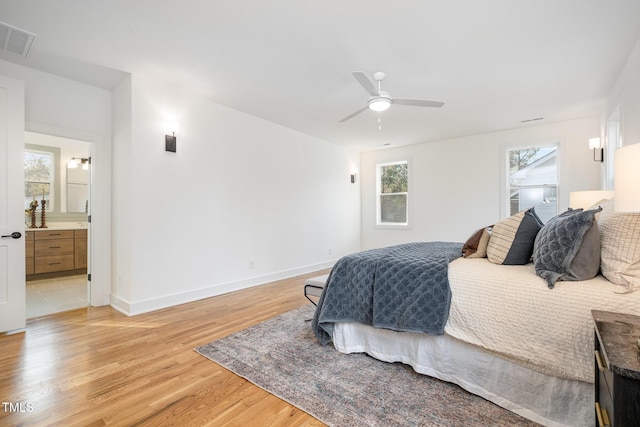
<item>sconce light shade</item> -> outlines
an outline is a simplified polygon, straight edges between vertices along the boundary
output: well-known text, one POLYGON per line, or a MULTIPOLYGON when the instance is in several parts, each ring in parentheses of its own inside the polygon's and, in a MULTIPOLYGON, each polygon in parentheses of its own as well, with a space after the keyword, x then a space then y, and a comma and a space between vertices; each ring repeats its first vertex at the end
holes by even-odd
POLYGON ((573 209, 588 209, 596 205, 599 201, 610 199, 614 197, 614 191, 598 190, 594 190, 592 191, 582 191, 570 192, 570 201, 569 206, 573 209))
POLYGON ((179 121, 168 121, 165 125, 166 132, 165 139, 165 151, 172 152, 176 153, 176 144, 177 140, 175 135, 178 131, 179 127, 179 121))
POLYGON ((176 139, 175 135, 165 135, 165 151, 172 152, 176 153, 176 139))
POLYGON ((615 167, 614 171, 615 189, 615 211, 620 212, 640 212, 640 168, 637 166, 640 165, 640 144, 632 144, 615 150, 615 167))
POLYGON ((357 173, 358 173, 358 169, 354 167, 352 167, 351 172, 350 179, 351 177, 351 183, 356 183, 357 173))
POLYGON ((604 160, 604 149, 601 145, 600 138, 598 137, 594 137, 596 138, 590 138, 589 141, 589 148, 593 150, 593 160, 599 162, 603 162, 604 160))
POLYGON ((72 157, 67 164, 67 167, 71 169, 75 169, 79 167, 80 163, 82 165, 82 169, 85 170, 89 170, 89 166, 91 162, 91 158, 80 158, 72 157))

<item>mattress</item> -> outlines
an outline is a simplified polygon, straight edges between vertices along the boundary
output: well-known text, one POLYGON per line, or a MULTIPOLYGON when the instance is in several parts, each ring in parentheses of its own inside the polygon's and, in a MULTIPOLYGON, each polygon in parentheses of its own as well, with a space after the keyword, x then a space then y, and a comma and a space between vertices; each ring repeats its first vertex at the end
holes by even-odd
POLYGON ((472 344, 545 374, 566 379, 593 382, 593 320, 590 311, 594 309, 640 315, 640 292, 622 294, 616 293, 617 287, 601 276, 585 281, 559 281, 553 289, 549 289, 545 281, 536 275, 533 264, 510 266, 492 264, 486 259, 471 259, 459 258, 449 265, 449 278, 452 294, 451 308, 445 329, 445 333, 461 341, 472 344))

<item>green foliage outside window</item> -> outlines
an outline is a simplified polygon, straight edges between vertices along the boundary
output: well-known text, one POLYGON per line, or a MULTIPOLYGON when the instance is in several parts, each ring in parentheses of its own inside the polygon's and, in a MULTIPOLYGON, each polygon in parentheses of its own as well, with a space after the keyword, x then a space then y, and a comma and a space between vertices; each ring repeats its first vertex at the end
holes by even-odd
POLYGON ((378 220, 380 224, 407 224, 408 180, 408 165, 406 162, 379 166, 379 178, 380 176, 379 189, 379 212, 380 216, 378 220))
POLYGON ((381 167, 382 175, 381 177, 382 193, 402 193, 408 191, 408 168, 406 163, 402 164, 398 164, 385 166, 381 167))

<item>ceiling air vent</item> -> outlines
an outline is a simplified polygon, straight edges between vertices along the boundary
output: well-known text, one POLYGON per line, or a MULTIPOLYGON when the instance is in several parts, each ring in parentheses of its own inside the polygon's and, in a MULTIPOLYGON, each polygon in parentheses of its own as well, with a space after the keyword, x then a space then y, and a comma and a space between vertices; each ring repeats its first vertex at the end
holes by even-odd
POLYGON ((2 22, 0 22, 0 49, 20 55, 26 58, 28 54, 34 39, 35 39, 36 35, 26 31, 9 25, 2 22))
POLYGON ((543 120, 543 117, 536 117, 538 118, 533 118, 522 120, 521 119, 521 123, 525 123, 535 121, 543 120))

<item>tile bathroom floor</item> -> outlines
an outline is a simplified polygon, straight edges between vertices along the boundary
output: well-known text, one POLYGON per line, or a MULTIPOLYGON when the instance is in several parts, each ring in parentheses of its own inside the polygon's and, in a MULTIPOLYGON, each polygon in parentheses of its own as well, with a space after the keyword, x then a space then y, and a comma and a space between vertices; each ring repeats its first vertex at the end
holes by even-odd
POLYGON ((87 277, 85 273, 81 275, 62 277, 58 278, 26 281, 26 318, 32 318, 54 313, 66 311, 88 306, 87 291, 87 277))

